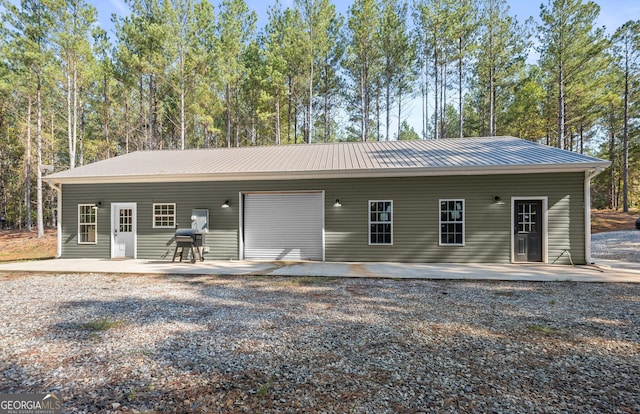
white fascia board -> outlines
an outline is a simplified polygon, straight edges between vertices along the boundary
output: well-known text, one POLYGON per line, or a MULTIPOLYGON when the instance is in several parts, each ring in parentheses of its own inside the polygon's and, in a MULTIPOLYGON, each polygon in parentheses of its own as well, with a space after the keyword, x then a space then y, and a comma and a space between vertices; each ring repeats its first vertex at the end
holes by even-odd
POLYGON ((145 175, 127 175, 80 177, 50 177, 42 179, 50 184, 82 184, 115 183, 193 182, 218 181, 282 180, 353 178, 413 177, 430 176, 490 175, 513 174, 582 172, 607 167, 610 163, 608 162, 596 163, 548 164, 515 166, 511 165, 500 166, 448 167, 406 168, 315 171, 301 171, 225 173, 179 174, 145 175))

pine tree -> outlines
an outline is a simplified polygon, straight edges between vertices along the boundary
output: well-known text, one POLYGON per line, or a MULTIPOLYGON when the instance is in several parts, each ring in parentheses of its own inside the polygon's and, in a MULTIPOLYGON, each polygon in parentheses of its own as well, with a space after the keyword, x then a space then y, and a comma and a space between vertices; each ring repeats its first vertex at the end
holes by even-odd
POLYGON ((369 141, 371 137, 370 126, 371 105, 373 100, 372 86, 378 79, 381 55, 378 46, 376 28, 379 23, 379 11, 375 0, 355 0, 349 11, 348 25, 350 42, 347 47, 347 54, 344 65, 351 82, 351 90, 349 96, 352 107, 358 113, 354 117, 359 120, 359 136, 361 141, 369 141))
POLYGON ((623 212, 629 212, 629 139, 630 119, 637 117, 638 113, 630 115, 630 108, 635 104, 637 105, 640 101, 630 102, 639 93, 637 83, 640 76, 640 21, 629 21, 617 29, 613 37, 615 47, 614 50, 619 58, 619 63, 622 69, 624 86, 623 99, 624 104, 623 117, 623 157, 622 161, 623 191, 623 212), (634 94, 632 94, 632 89, 635 87, 634 94))
POLYGON ((581 80, 586 71, 594 69, 589 63, 601 55, 606 46, 602 28, 595 29, 594 24, 599 14, 600 9, 598 5, 591 1, 584 3, 580 0, 549 0, 548 5, 542 5, 540 16, 543 24, 538 27, 540 44, 541 63, 555 87, 554 93, 557 99, 557 146, 564 149, 567 145, 566 139, 567 131, 567 100, 573 86, 581 80))
POLYGON ((224 85, 224 92, 226 108, 226 146, 231 147, 232 125, 235 125, 235 146, 239 146, 239 117, 238 104, 239 84, 244 72, 242 65, 242 56, 244 51, 254 34, 257 15, 249 10, 244 0, 223 0, 220 5, 220 10, 217 29, 219 41, 219 68, 224 85), (235 100, 235 109, 232 107, 235 100))

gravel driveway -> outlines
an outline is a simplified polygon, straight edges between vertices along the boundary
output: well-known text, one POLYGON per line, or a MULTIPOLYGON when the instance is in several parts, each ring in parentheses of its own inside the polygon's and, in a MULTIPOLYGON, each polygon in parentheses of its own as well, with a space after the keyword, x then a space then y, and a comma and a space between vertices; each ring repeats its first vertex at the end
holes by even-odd
POLYGON ((598 233, 592 235, 592 257, 597 258, 618 260, 630 262, 640 263, 640 230, 632 230, 628 231, 621 231, 598 233))
POLYGON ((299 412, 354 413, 485 412, 598 412, 627 413, 640 411, 640 284, 550 283, 253 277, 190 277, 95 275, 0 275, 0 392, 61 392, 64 412, 143 412, 147 413, 234 412, 294 413, 299 412))

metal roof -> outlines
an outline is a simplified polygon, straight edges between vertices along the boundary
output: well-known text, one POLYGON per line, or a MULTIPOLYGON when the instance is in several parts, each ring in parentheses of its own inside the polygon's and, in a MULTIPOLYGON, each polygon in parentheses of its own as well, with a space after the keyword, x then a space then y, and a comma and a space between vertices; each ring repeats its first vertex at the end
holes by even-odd
POLYGON ((313 144, 209 149, 146 151, 130 153, 50 175, 45 180, 53 184, 64 183, 238 180, 255 179, 288 179, 389 176, 450 175, 577 171, 597 170, 606 167, 611 163, 600 159, 512 137, 494 137, 490 138, 458 138, 434 140, 313 144))

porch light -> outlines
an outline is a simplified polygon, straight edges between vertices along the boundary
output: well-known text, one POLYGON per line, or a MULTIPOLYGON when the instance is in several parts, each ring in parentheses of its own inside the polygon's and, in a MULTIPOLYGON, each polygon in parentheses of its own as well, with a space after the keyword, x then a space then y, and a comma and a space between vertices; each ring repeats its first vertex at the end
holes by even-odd
POLYGON ((336 199, 334 204, 333 207, 342 207, 342 204, 341 204, 339 199, 336 199))
POLYGON ((221 208, 225 209, 230 207, 230 203, 229 200, 225 200, 225 201, 221 206, 221 208))
POLYGON ((503 205, 505 204, 504 201, 501 200, 500 196, 497 196, 497 194, 494 198, 494 204, 499 205, 503 205))
POLYGON ((102 207, 102 203, 103 202, 99 201, 95 203, 94 202, 93 208, 97 210, 98 209, 102 207))

